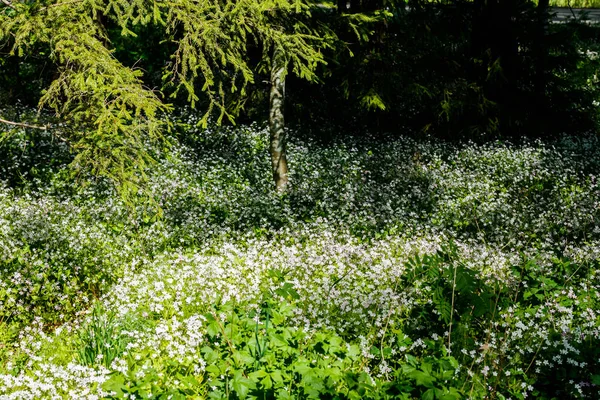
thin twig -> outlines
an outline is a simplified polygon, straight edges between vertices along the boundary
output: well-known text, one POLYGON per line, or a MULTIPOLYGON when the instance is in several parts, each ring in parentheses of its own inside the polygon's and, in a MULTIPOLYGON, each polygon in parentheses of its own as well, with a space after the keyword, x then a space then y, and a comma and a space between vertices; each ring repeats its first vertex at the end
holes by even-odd
POLYGON ((541 340, 536 351, 527 368, 524 373, 524 374, 528 374, 527 373, 532 366, 536 358, 539 353, 543 343, 541 340))
MULTIPOLYGON (((11 121, 0 118, 0 123, 16 126, 28 128, 38 129, 42 130, 46 130, 49 128, 46 126, 40 126, 32 125, 24 123, 16 122, 11 121)), ((6 0, 2 0, 0 1, 6 2, 6 0)))
POLYGON ((233 356, 234 353, 235 355, 235 349, 232 343, 229 339, 225 331, 224 327, 221 323, 216 313, 213 313, 213 316, 218 325, 225 340, 233 356))
POLYGON ((568 7, 572 14, 575 19, 577 19, 577 17, 571 5, 571 1, 569 0, 567 2, 568 7))
POLYGON ((6 0, 1 0, 4 4, 12 9, 16 9, 12 4, 10 1, 6 0))

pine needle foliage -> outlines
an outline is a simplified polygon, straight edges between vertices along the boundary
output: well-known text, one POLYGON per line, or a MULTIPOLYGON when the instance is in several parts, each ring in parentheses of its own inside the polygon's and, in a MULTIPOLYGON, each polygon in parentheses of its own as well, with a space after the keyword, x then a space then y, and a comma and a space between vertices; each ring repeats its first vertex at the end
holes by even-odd
POLYGON ((49 48, 49 61, 56 66, 57 74, 39 99, 39 110, 50 109, 62 123, 61 138, 67 142, 76 155, 72 165, 75 172, 88 172, 111 179, 125 195, 136 194, 145 180, 144 171, 151 159, 153 144, 166 143, 164 134, 171 128, 168 115, 172 108, 168 99, 184 94, 191 105, 195 107, 202 91, 209 100, 201 122, 205 126, 214 114, 219 124, 225 118, 232 121, 243 106, 243 98, 248 84, 254 83, 255 72, 268 68, 273 47, 278 46, 286 51, 292 73, 310 81, 317 81, 316 68, 325 62, 322 50, 335 42, 335 34, 323 24, 311 22, 311 11, 315 5, 302 0, 66 0, 48 0, 24 2, 13 0, 0 6, 0 43, 9 46, 11 55, 26 57, 41 45, 49 48), (165 33, 164 41, 174 44, 175 51, 164 65, 162 90, 171 96, 145 86, 143 71, 123 65, 116 57, 105 27, 108 21, 119 26, 123 35, 135 36, 135 25, 159 26, 165 33), (249 46, 261 48, 264 55, 258 67, 249 63, 248 50, 249 46))

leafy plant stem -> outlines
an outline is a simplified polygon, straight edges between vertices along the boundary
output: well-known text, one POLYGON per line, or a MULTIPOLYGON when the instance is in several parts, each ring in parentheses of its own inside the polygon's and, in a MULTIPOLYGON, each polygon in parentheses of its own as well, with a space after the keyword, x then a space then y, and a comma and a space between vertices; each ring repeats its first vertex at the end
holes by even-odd
POLYGON ((452 296, 451 301, 450 320, 449 324, 448 341, 448 352, 451 353, 451 338, 452 330, 453 314, 454 310, 455 294, 456 285, 457 267, 455 263, 454 265, 454 270, 452 286, 452 296))

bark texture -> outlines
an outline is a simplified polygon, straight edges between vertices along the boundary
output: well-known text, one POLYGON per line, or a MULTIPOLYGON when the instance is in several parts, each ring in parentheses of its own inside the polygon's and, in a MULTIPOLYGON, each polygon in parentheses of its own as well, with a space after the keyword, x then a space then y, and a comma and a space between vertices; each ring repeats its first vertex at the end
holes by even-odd
POLYGON ((273 176, 277 192, 286 192, 288 181, 288 169, 286 157, 286 139, 284 119, 285 79, 286 74, 287 62, 284 51, 280 47, 276 46, 273 53, 271 75, 270 106, 269 124, 270 132, 270 151, 273 176))

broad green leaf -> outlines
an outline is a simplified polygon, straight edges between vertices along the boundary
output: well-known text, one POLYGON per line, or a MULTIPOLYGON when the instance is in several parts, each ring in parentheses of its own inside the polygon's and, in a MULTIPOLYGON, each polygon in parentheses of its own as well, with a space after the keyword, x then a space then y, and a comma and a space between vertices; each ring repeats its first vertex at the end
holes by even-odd
POLYGON ((435 378, 428 374, 422 371, 416 370, 406 375, 409 376, 407 377, 414 379, 416 381, 417 385, 424 386, 428 388, 432 388, 433 384, 436 380, 435 378))
POLYGON ((248 395, 249 391, 256 388, 256 384, 249 379, 243 376, 242 371, 238 370, 234 372, 234 376, 231 381, 231 387, 237 394, 241 399, 245 399, 248 395))
POLYGON ((423 393, 421 397, 422 400, 434 400, 435 398, 435 389, 431 388, 430 388, 423 393))

